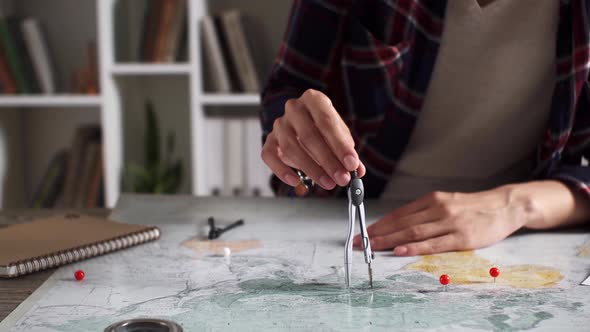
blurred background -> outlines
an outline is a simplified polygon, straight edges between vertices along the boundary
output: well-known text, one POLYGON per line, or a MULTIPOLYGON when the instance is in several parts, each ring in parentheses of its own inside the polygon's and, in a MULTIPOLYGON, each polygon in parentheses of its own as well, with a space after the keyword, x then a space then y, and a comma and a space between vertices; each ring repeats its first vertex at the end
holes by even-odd
POLYGON ((113 207, 121 193, 129 192, 232 196, 272 196, 269 184, 270 173, 260 160, 261 132, 257 114, 260 107, 259 94, 272 65, 287 22, 291 1, 255 0, 0 0, 0 201, 3 208, 80 208, 113 207))

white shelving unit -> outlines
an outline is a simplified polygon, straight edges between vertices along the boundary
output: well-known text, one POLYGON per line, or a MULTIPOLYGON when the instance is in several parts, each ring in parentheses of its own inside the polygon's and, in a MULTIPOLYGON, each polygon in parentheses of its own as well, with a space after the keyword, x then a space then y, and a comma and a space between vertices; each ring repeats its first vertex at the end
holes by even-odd
POLYGON ((251 106, 255 106, 260 104, 260 96, 256 94, 202 94, 201 97, 201 103, 204 105, 234 105, 251 106))
POLYGON ((199 22, 203 16, 207 14, 207 4, 205 0, 187 0, 188 30, 188 63, 160 64, 119 64, 115 62, 115 44, 114 17, 115 7, 117 0, 102 0, 97 2, 98 6, 101 70, 101 84, 105 102, 103 106, 102 119, 105 142, 105 186, 106 204, 110 206, 114 205, 120 193, 120 176, 123 164, 122 149, 123 144, 122 111, 122 103, 115 78, 124 76, 185 75, 189 78, 190 117, 191 183, 191 193, 195 195, 207 195, 205 166, 205 143, 206 139, 203 128, 204 124, 204 108, 206 104, 255 105, 259 102, 258 96, 246 95, 205 95, 202 82, 201 58, 199 22))
MULTIPOLYGON (((207 139, 204 128, 206 124, 206 107, 255 107, 261 104, 259 94, 246 94, 242 93, 226 94, 205 92, 200 36, 200 21, 211 9, 213 12, 237 6, 239 10, 250 10, 250 14, 264 16, 264 22, 257 22, 262 32, 270 31, 272 38, 266 38, 267 48, 265 56, 260 57, 261 53, 253 53, 257 67, 269 67, 279 42, 286 19, 289 2, 279 4, 273 0, 257 0, 247 3, 237 0, 187 0, 188 48, 187 62, 164 64, 140 63, 131 62, 127 59, 119 59, 117 46, 122 42, 117 40, 122 32, 117 30, 117 5, 141 4, 141 0, 85 0, 81 2, 77 0, 60 0, 70 7, 80 6, 94 6, 96 13, 96 26, 91 28, 96 31, 96 42, 98 51, 100 95, 92 96, 62 94, 51 96, 46 95, 0 96, 0 108, 15 108, 19 109, 48 108, 97 109, 103 134, 104 190, 106 207, 113 207, 121 192, 121 178, 125 157, 125 129, 129 124, 125 122, 127 98, 133 98, 126 95, 126 90, 121 82, 133 81, 142 83, 144 79, 148 80, 169 77, 182 80, 181 85, 187 84, 188 106, 188 122, 188 152, 191 156, 185 156, 190 182, 188 191, 194 195, 209 195, 206 179, 207 139), (278 14, 271 9, 268 14, 256 8, 281 8, 278 14)), ((39 15, 43 9, 35 9, 34 2, 30 3, 34 15, 39 15)), ((64 13, 62 17, 57 19, 64 19, 70 15, 64 13)), ((137 131, 141 128, 133 128, 137 131)))
POLYGON ((18 95, 12 96, 4 96, 0 97, 0 107, 76 107, 100 107, 102 103, 101 96, 69 95, 65 94, 63 95, 41 95, 37 96, 33 95, 30 96, 26 95, 22 96, 18 95))
POLYGON ((115 64, 112 68, 111 73, 114 75, 121 75, 119 76, 130 75, 138 76, 145 75, 189 75, 191 71, 191 66, 188 64, 115 64))
POLYGON ((188 59, 186 63, 154 64, 116 63, 114 50, 115 36, 113 16, 117 0, 99 0, 98 4, 99 32, 100 36, 101 82, 103 93, 103 106, 102 119, 105 135, 106 202, 110 207, 115 203, 120 193, 119 180, 123 161, 122 157, 123 135, 122 121, 123 113, 121 96, 117 87, 116 79, 124 77, 145 76, 169 76, 180 75, 188 78, 190 114, 190 192, 194 195, 208 195, 207 178, 207 152, 206 148, 207 140, 204 128, 206 124, 205 108, 211 106, 255 106, 260 105, 260 98, 258 94, 224 94, 208 93, 204 91, 202 63, 202 53, 200 39, 200 23, 203 17, 209 13, 209 0, 187 0, 188 44, 188 59))

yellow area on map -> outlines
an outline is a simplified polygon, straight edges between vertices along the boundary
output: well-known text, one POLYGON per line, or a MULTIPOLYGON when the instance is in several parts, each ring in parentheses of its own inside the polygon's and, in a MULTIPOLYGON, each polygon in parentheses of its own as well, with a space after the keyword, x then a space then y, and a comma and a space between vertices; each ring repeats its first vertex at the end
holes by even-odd
POLYGON ((224 248, 230 248, 232 253, 236 253, 250 249, 259 248, 261 245, 260 241, 256 240, 229 241, 209 240, 204 240, 190 239, 182 243, 183 246, 194 250, 197 254, 202 255, 206 254, 219 255, 224 255, 224 248))
POLYGON ((579 252, 578 255, 579 257, 590 258, 590 240, 588 240, 582 245, 578 248, 579 252))
POLYGON ((556 285, 559 281, 563 279, 563 275, 556 269, 544 266, 536 265, 514 265, 510 266, 494 265, 488 260, 479 256, 472 251, 465 251, 463 252, 455 252, 424 256, 418 261, 404 267, 404 269, 421 271, 433 274, 437 278, 443 274, 449 275, 451 279, 451 284, 489 284, 493 283, 493 279, 489 274, 489 269, 493 266, 498 267, 501 271, 500 275, 496 280, 496 284, 510 286, 516 288, 531 288, 550 287, 556 285))

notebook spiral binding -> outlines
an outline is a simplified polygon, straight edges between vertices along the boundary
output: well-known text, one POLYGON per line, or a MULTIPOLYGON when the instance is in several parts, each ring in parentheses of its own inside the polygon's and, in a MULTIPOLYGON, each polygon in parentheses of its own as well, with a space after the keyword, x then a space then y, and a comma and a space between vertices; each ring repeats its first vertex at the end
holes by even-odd
POLYGON ((14 263, 9 267, 9 277, 15 277, 40 271, 54 267, 72 263, 81 260, 102 255, 132 246, 155 240, 160 237, 160 231, 157 227, 149 230, 139 232, 105 241, 63 251, 52 254, 14 263))

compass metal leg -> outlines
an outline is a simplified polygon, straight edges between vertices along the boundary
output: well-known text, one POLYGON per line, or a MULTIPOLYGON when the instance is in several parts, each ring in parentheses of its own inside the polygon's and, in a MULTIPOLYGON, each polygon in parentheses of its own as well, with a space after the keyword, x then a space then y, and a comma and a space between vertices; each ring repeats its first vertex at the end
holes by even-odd
POLYGON ((373 256, 370 243, 365 220, 365 214, 364 203, 361 203, 358 208, 360 223, 360 229, 362 238, 364 257, 365 255, 365 261, 367 264, 371 264, 373 256))
POLYGON ((352 245, 354 234, 355 219, 357 208, 353 204, 349 202, 349 211, 348 234, 346 239, 345 248, 344 258, 345 264, 344 263, 345 271, 345 277, 346 287, 350 288, 352 269, 352 245))
POLYGON ((372 252, 369 238, 366 226, 365 218, 365 214, 364 203, 361 203, 358 208, 360 225, 362 239, 363 249, 365 261, 368 266, 368 270, 369 282, 370 287, 373 288, 373 276, 371 263, 373 258, 373 252, 372 252))

